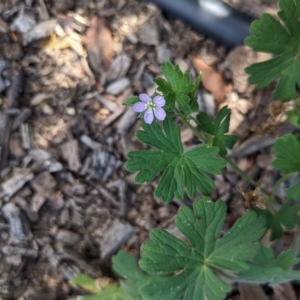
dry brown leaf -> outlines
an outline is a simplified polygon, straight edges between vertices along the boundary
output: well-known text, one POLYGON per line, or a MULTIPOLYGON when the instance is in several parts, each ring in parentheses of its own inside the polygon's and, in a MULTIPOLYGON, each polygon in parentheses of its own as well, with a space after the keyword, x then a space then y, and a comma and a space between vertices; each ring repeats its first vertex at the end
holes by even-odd
POLYGON ((89 62, 91 67, 94 72, 100 73, 104 71, 107 71, 115 54, 114 45, 111 32, 107 26, 105 20, 102 18, 95 17, 92 18, 89 29, 87 30, 86 43, 88 55, 89 62))
POLYGON ((218 106, 223 102, 224 102, 226 94, 230 91, 231 91, 231 86, 227 85, 222 77, 220 73, 219 73, 213 68, 204 62, 203 60, 192 55, 188 56, 197 72, 197 73, 202 72, 202 83, 205 89, 213 94, 217 106, 218 106))

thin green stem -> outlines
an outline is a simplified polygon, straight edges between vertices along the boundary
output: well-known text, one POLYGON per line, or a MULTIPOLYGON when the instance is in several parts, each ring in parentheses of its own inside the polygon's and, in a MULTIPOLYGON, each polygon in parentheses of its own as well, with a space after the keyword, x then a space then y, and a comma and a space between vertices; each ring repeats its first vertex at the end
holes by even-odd
MULTIPOLYGON (((251 178, 248 174, 243 171, 228 157, 224 157, 224 158, 226 161, 235 171, 237 173, 246 180, 250 183, 255 187, 258 187, 259 185, 256 181, 251 178)), ((265 189, 261 188, 261 191, 265 194, 269 196, 269 194, 265 189)))
POLYGON ((258 186, 257 182, 256 182, 247 174, 243 171, 228 157, 224 157, 224 158, 229 165, 233 168, 236 173, 237 173, 246 180, 250 183, 255 187, 259 187, 258 186))
MULTIPOLYGON (((182 116, 180 116, 181 121, 188 127, 199 140, 205 143, 207 142, 207 140, 206 136, 202 135, 202 133, 201 133, 186 120, 187 119, 182 116)), ((180 115, 180 112, 176 109, 175 108, 175 113, 179 115, 180 115)))
MULTIPOLYGON (((257 187, 259 186, 257 182, 254 180, 247 174, 243 171, 228 157, 223 157, 225 160, 235 171, 237 173, 255 187, 257 187)), ((205 143, 207 143, 208 140, 207 137, 200 132, 187 121, 184 117, 180 117, 181 121, 188 127, 199 140, 205 143)), ((261 188, 261 191, 265 194, 269 196, 269 194, 265 189, 261 188)), ((179 110, 175 109, 175 113, 179 114, 179 110)), ((191 119, 195 120, 196 121, 192 116, 191 119)))
POLYGON ((275 184, 272 190, 272 195, 274 195, 275 194, 277 190, 283 182, 285 182, 288 178, 292 176, 294 174, 286 174, 288 175, 283 176, 279 179, 278 180, 275 184))

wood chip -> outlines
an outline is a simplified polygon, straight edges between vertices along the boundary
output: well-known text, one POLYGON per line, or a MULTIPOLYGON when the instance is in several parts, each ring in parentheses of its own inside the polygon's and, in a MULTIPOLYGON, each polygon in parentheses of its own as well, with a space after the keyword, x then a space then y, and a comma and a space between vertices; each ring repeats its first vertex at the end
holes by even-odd
POLYGON ((39 169, 45 169, 51 173, 61 171, 63 168, 62 164, 53 158, 52 158, 50 153, 44 150, 40 149, 31 149, 29 153, 29 155, 28 159, 33 159, 36 163, 37 164, 36 168, 39 169))
POLYGON ((260 152, 264 149, 271 146, 275 143, 275 138, 267 136, 260 137, 254 136, 243 143, 237 147, 233 149, 232 155, 239 157, 244 157, 250 155, 252 155, 258 152, 260 152))
POLYGON ((117 128, 117 132, 122 135, 124 135, 131 127, 136 121, 137 119, 137 113, 131 108, 127 108, 126 112, 124 114, 118 123, 117 128))
POLYGON ((34 178, 34 175, 30 170, 26 169, 22 169, 24 170, 19 170, 10 178, 5 181, 1 186, 6 200, 7 200, 24 186, 24 184, 34 178))
POLYGON ((160 41, 159 34, 157 23, 155 19, 151 19, 151 20, 143 24, 140 28, 138 34, 139 39, 142 44, 148 45, 152 45, 156 46, 159 45, 159 39, 160 41))
POLYGON ((39 193, 43 193, 47 195, 48 193, 53 191, 57 184, 55 179, 54 178, 49 172, 45 171, 39 174, 31 181, 31 185, 35 191, 39 193))
POLYGON ((61 150, 63 158, 68 162, 69 169, 72 171, 76 172, 80 169, 81 165, 81 163, 79 157, 78 141, 76 140, 71 140, 61 145, 61 150))
POLYGON ((268 300, 268 298, 264 291, 260 286, 256 284, 246 283, 238 283, 238 286, 240 294, 241 300, 251 300, 255 299, 264 300, 268 300))
POLYGON ((101 150, 103 147, 103 145, 93 140, 88 136, 86 135, 82 135, 80 138, 81 143, 82 143, 91 149, 96 150, 101 150))
POLYGON ((31 147, 31 140, 29 132, 29 125, 27 123, 23 123, 22 125, 21 123, 20 129, 22 144, 22 145, 25 150, 29 150, 31 147))
POLYGON ((22 110, 14 120, 12 126, 12 131, 16 130, 19 126, 29 118, 32 114, 32 110, 27 108, 26 108, 22 110))
POLYGON ((69 246, 73 246, 78 243, 81 239, 80 235, 72 231, 67 231, 69 230, 60 229, 62 230, 59 230, 55 238, 56 238, 56 240, 61 242, 65 245, 69 246))
POLYGON ((53 35, 55 27, 57 23, 56 19, 52 19, 38 24, 29 30, 22 34, 22 43, 25 47, 26 46, 30 43, 38 40, 44 38, 49 37, 52 33, 53 35))
POLYGON ((157 60, 160 65, 163 65, 167 60, 171 60, 172 52, 167 48, 166 44, 163 44, 156 47, 157 56, 157 60))
POLYGON ((298 299, 291 283, 287 282, 289 283, 285 283, 278 285, 274 286, 273 289, 275 295, 275 299, 278 300, 296 300, 298 299))
POLYGON ((3 214, 4 216, 8 222, 10 227, 10 231, 14 237, 15 237, 20 240, 28 239, 32 238, 32 234, 27 220, 25 216, 21 210, 13 204, 11 203, 7 203, 9 204, 4 205, 2 209, 3 214))
POLYGON ((7 255, 20 255, 25 257, 29 257, 35 259, 38 255, 38 250, 36 249, 30 249, 21 247, 11 246, 5 246, 1 249, 2 253, 3 253, 7 255))
POLYGON ((106 89, 107 92, 112 94, 114 95, 118 95, 128 87, 131 83, 129 79, 127 78, 122 78, 109 84, 106 89))
POLYGON ((131 59, 128 55, 122 54, 120 55, 118 55, 113 61, 106 75, 106 78, 108 82, 110 82, 123 77, 126 76, 127 73, 131 64, 131 59))
POLYGON ((120 165, 117 160, 115 156, 103 150, 97 150, 93 152, 92 164, 91 168, 93 169, 92 175, 92 178, 98 180, 103 183, 107 181, 108 179, 115 171, 120 165))
POLYGON ((129 224, 125 224, 116 219, 115 219, 107 231, 106 231, 103 239, 100 246, 101 252, 100 256, 101 260, 106 260, 119 250, 124 243, 132 236, 135 231, 133 227, 129 224))

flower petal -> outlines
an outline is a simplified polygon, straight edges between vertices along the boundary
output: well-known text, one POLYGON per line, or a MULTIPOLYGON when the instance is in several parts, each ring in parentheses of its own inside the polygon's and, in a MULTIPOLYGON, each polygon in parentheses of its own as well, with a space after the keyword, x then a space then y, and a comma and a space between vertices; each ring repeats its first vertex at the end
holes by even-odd
POLYGON ((153 101, 157 106, 162 107, 164 106, 166 102, 164 98, 162 96, 158 95, 159 96, 155 96, 153 100, 153 101))
POLYGON ((143 102, 147 102, 152 101, 151 97, 148 95, 144 93, 139 95, 139 99, 143 102))
POLYGON ((135 103, 133 106, 133 110, 136 112, 141 112, 145 111, 146 108, 145 107, 146 104, 143 102, 137 102, 139 103, 135 103))
POLYGON ((152 109, 149 109, 145 112, 144 117, 145 123, 150 124, 153 122, 154 118, 153 112, 152 109))
POLYGON ((154 111, 154 114, 157 119, 161 121, 165 119, 166 117, 166 113, 164 109, 158 106, 154 111))

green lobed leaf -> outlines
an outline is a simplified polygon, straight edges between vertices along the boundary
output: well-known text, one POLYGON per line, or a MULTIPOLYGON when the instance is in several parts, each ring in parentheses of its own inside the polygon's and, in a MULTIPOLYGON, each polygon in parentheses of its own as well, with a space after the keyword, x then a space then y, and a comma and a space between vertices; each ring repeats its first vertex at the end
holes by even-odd
POLYGON ((299 21, 300 15, 300 0, 279 0, 279 6, 281 10, 278 12, 278 16, 282 22, 270 15, 265 13, 261 15, 260 20, 255 21, 251 24, 250 31, 252 35, 245 40, 245 44, 255 50, 253 51, 270 53, 275 55, 275 57, 264 62, 253 64, 244 70, 250 75, 249 82, 257 85, 258 89, 266 86, 278 78, 279 80, 273 93, 273 100, 288 101, 296 97, 296 86, 300 87, 300 78, 299 74, 300 66, 300 25, 299 21))
MULTIPOLYGON (((195 85, 191 83, 190 76, 188 73, 183 74, 178 65, 174 66, 172 64, 170 61, 167 61, 161 69, 166 79, 158 78, 154 79, 154 81, 158 86, 157 90, 162 93, 166 101, 166 109, 170 110, 174 109, 176 101, 178 104, 179 108, 185 112, 191 112, 190 104, 190 100, 189 93, 193 91, 195 85)), ((192 106, 194 107, 194 103, 192 106)))
POLYGON ((270 239, 271 241, 279 238, 283 236, 283 230, 282 226, 284 226, 288 229, 293 229, 295 225, 299 222, 300 218, 298 215, 298 212, 300 208, 300 204, 292 205, 291 204, 291 200, 286 200, 280 208, 278 212, 276 214, 272 214, 271 212, 267 210, 257 209, 257 213, 260 215, 264 215, 266 218, 267 223, 267 227, 271 229, 271 235, 270 239))
POLYGON ((298 264, 300 260, 295 258, 295 254, 293 250, 289 249, 280 253, 277 258, 274 258, 274 254, 272 249, 261 246, 260 250, 257 254, 253 260, 253 262, 249 263, 249 269, 238 274, 239 278, 243 280, 257 283, 261 284, 268 283, 273 286, 289 281, 296 280, 300 280, 300 271, 295 271, 290 269, 295 265, 298 264))
POLYGON ((103 290, 97 286, 96 281, 96 280, 88 276, 83 274, 79 274, 69 282, 74 286, 76 286, 83 290, 94 294, 90 295, 79 296, 78 295, 77 300, 135 300, 139 298, 133 298, 130 296, 116 284, 110 284, 106 286, 103 290))
POLYGON ((97 287, 95 279, 83 274, 78 274, 76 277, 71 280, 70 279, 70 284, 74 286, 76 286, 88 292, 95 293, 99 292, 101 290, 97 287))
POLYGON ((228 106, 224 106, 217 114, 214 123, 211 121, 209 116, 205 112, 201 112, 201 113, 197 115, 198 128, 204 132, 209 134, 213 136, 212 145, 219 148, 219 154, 224 157, 227 153, 226 148, 232 149, 236 141, 237 137, 234 135, 230 135, 226 134, 229 129, 230 115, 231 111, 228 106))
POLYGON ((288 134, 278 139, 277 138, 274 146, 273 151, 275 158, 272 163, 275 168, 281 170, 281 174, 284 175, 295 172, 300 172, 300 143, 296 136, 292 134, 288 134))
POLYGON ((293 125, 299 129, 300 129, 300 112, 298 111, 293 110, 291 111, 287 111, 286 114, 288 121, 293 125))
POLYGON ((99 293, 93 295, 89 295, 81 296, 77 297, 77 300, 135 300, 137 299, 133 298, 127 294, 116 284, 109 284, 102 290, 104 291, 98 292, 99 293))
POLYGON ((132 96, 130 97, 122 104, 128 106, 132 106, 136 103, 140 101, 138 96, 132 96))
POLYGON ((197 92, 202 79, 202 73, 200 72, 196 79, 196 81, 193 89, 189 94, 189 98, 191 99, 190 103, 190 107, 193 112, 197 112, 199 110, 199 106, 197 100, 197 92))
POLYGON ((258 241, 265 232, 265 217, 259 217, 253 212, 246 213, 242 218, 238 219, 234 225, 224 236, 220 238, 222 228, 226 215, 226 204, 220 200, 215 203, 207 196, 193 203, 193 211, 187 207, 182 207, 178 213, 175 223, 180 232, 187 238, 189 245, 164 230, 151 230, 150 235, 151 241, 145 243, 142 249, 140 267, 153 276, 141 290, 144 300, 152 299, 177 300, 181 299, 190 300, 203 300, 207 299, 214 300, 223 299, 231 289, 230 285, 222 281, 218 275, 219 270, 228 270, 235 272, 246 270, 248 266, 247 261, 255 256, 259 249, 258 241))
POLYGON ((136 136, 139 140, 146 144, 158 149, 154 151, 147 150, 130 152, 127 155, 129 159, 125 164, 125 168, 131 172, 138 172, 135 178, 135 182, 139 184, 146 182, 150 182, 158 175, 163 172, 162 176, 155 191, 155 197, 162 198, 162 201, 166 203, 171 201, 175 197, 183 199, 185 187, 190 198, 195 197, 197 189, 204 195, 210 195, 214 186, 214 182, 207 173, 220 174, 222 169, 226 163, 223 159, 214 157, 218 152, 218 148, 205 145, 196 147, 188 151, 184 152, 180 137, 180 127, 174 124, 173 120, 167 117, 163 122, 163 129, 155 120, 150 126, 142 122, 143 131, 137 131, 136 136))
POLYGON ((131 255, 122 250, 112 257, 113 270, 126 280, 120 280, 120 286, 125 292, 136 300, 142 299, 142 296, 140 292, 140 288, 146 284, 149 276, 144 273, 139 267, 133 255, 131 255))

